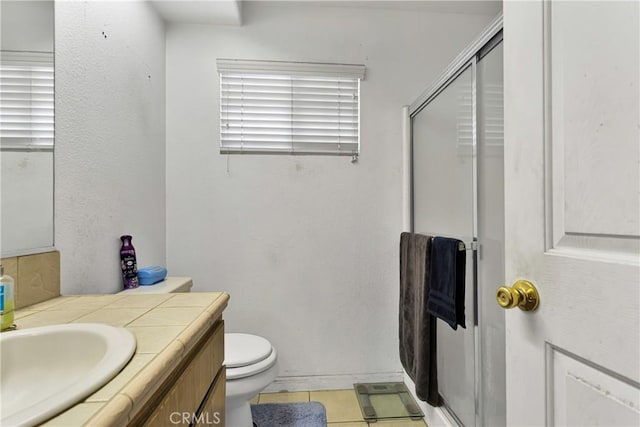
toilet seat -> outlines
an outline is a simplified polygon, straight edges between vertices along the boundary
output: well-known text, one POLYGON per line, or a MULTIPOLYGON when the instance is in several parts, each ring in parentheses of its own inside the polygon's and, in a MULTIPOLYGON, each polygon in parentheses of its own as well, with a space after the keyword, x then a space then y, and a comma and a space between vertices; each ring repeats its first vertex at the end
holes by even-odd
POLYGON ((225 335, 225 354, 226 376, 227 380, 239 379, 255 375, 270 368, 276 363, 277 355, 270 342, 264 338, 249 334, 229 333, 225 335))

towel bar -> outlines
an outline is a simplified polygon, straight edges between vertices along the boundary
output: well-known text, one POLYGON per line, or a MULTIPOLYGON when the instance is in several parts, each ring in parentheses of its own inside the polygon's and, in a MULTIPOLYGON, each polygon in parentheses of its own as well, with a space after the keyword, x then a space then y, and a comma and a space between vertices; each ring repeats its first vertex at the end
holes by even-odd
MULTIPOLYGON (((469 244, 465 244, 465 243, 461 241, 458 245, 458 249, 459 251, 472 250, 472 251, 477 249, 477 240, 474 238, 469 244)), ((420 232, 416 234, 420 234, 430 236, 438 236, 440 235, 436 233, 424 232, 420 232)), ((460 239, 458 240, 462 240, 464 239, 460 239)), ((444 237, 446 236, 441 236, 444 237)))
POLYGON ((468 246, 470 247, 467 247, 464 242, 460 242, 458 245, 458 249, 459 251, 470 250, 472 251, 477 249, 477 241, 473 240, 468 246))
POLYGON ((467 246, 464 242, 460 242, 458 245, 458 250, 461 251, 468 250, 472 250, 472 251, 477 249, 477 242, 478 241, 474 240, 468 245, 467 246))

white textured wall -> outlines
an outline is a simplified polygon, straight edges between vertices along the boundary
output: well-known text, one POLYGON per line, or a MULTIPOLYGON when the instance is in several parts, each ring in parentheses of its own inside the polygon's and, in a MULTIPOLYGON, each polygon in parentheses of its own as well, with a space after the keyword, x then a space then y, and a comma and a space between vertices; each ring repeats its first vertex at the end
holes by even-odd
POLYGON ((63 293, 112 293, 122 288, 119 264, 120 234, 131 234, 138 257, 138 265, 164 264, 166 259, 165 189, 165 26, 148 2, 63 2, 56 2, 55 13, 56 107, 55 188, 55 245, 61 252, 61 280, 63 293))
POLYGON ((482 16, 435 14, 412 11, 320 7, 312 4, 246 2, 242 27, 175 24, 167 28, 167 233, 169 274, 193 276, 196 291, 227 290, 232 296, 226 316, 226 330, 254 333, 270 338, 279 351, 281 376, 346 375, 400 372, 397 338, 398 294, 398 244, 402 223, 402 140, 401 105, 411 103, 492 18, 482 16), (368 71, 361 87, 362 132, 360 160, 352 165, 347 157, 220 155, 218 130, 219 108, 215 58, 228 58, 363 63, 368 71))

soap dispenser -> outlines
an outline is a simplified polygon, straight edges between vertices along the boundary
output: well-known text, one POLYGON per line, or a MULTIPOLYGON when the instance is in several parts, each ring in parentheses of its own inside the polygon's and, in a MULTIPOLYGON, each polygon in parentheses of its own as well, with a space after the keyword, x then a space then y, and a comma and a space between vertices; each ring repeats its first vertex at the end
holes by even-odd
POLYGON ((15 305, 14 300, 14 280, 11 276, 4 274, 4 267, 0 264, 0 316, 1 330, 5 330, 10 328, 13 326, 14 318, 14 309, 15 305))

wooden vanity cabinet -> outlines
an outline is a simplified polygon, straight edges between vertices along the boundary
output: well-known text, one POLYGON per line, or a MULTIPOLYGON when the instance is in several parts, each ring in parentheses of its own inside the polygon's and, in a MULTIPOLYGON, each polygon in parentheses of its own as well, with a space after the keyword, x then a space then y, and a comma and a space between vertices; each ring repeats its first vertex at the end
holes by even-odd
POLYGON ((221 369, 214 383, 211 387, 195 420, 195 426, 199 427, 204 426, 216 425, 225 426, 225 414, 224 410, 225 406, 225 395, 226 391, 225 387, 226 381, 226 369, 221 369))
POLYGON ((168 427, 196 425, 214 425, 224 426, 225 379, 224 352, 224 322, 220 318, 192 350, 189 354, 130 423, 130 426, 168 427))

